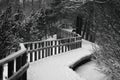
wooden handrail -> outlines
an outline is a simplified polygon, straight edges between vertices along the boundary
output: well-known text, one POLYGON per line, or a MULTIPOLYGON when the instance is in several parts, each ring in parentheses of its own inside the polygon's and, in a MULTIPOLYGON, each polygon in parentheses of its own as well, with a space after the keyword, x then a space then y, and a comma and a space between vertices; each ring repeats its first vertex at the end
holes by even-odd
MULTIPOLYGON (((51 41, 59 41, 67 39, 78 38, 81 36, 76 36, 78 37, 73 37, 65 38, 54 40, 48 40, 51 41)), ((37 43, 47 42, 49 41, 35 41, 33 42, 26 42, 22 44, 26 45, 24 44, 29 44, 34 43, 32 44, 37 43)))
POLYGON ((22 43, 20 44, 21 50, 17 51, 18 52, 13 53, 10 55, 6 57, 1 60, 0 61, 0 65, 2 65, 9 62, 10 61, 11 61, 18 57, 26 52, 26 49, 22 43))
POLYGON ((79 41, 68 43, 57 45, 44 47, 42 48, 33 49, 28 51, 29 52, 34 52, 35 51, 44 49, 57 47, 69 45, 80 42, 82 42, 82 40, 79 41))
MULTIPOLYGON (((7 68, 8 66, 8 77, 7 75, 8 79, 6 80, 14 80, 18 79, 27 80, 27 76, 26 78, 27 74, 27 70, 29 66, 29 63, 27 63, 27 54, 26 50, 27 52, 26 48, 25 48, 23 43, 21 43, 20 46, 20 50, 16 52, 12 53, 6 57, 0 60, 0 67, 3 68, 4 66, 4 64, 8 64, 7 68), (15 62, 16 60, 16 63, 15 62), (15 66, 16 65, 16 68, 15 66)), ((3 75, 3 71, 4 72, 1 68, 2 72, 1 70, 0 74, 3 75)), ((3 80, 3 78, 1 75, 0 79, 3 80)))

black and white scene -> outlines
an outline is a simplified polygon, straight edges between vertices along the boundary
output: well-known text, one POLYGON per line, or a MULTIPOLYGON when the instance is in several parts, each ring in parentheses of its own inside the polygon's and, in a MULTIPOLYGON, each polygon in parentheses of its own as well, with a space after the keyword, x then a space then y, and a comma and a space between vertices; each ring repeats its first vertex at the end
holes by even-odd
POLYGON ((120 0, 0 0, 0 80, 120 80, 120 0))

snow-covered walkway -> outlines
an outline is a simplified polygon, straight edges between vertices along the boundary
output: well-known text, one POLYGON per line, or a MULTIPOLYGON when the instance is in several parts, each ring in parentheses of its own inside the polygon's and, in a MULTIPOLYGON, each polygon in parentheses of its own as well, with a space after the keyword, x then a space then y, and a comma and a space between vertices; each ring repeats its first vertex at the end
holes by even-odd
POLYGON ((82 40, 82 48, 80 48, 73 50, 67 52, 52 56, 48 57, 32 63, 30 63, 30 66, 28 70, 28 80, 86 80, 81 77, 71 69, 68 67, 77 61, 81 59, 80 58, 90 55, 92 52, 92 48, 94 44, 88 41, 84 40, 82 40))

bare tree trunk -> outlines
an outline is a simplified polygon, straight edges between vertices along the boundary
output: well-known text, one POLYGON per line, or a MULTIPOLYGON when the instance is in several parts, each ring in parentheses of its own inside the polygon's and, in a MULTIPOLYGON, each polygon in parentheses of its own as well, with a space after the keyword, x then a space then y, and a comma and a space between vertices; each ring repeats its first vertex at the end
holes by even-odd
POLYGON ((81 35, 81 33, 83 21, 81 17, 77 17, 76 26, 76 33, 80 35, 81 35))
POLYGON ((7 5, 9 5, 10 0, 5 0, 7 1, 7 5))
POLYGON ((87 22, 86 20, 83 31, 82 38, 85 38, 85 35, 87 26, 87 22))
POLYGON ((39 0, 39 9, 41 6, 41 0, 39 0))
POLYGON ((25 6, 26 0, 23 0, 23 7, 25 10, 25 6))
MULTIPOLYGON (((19 4, 19 0, 15 0, 15 3, 16 5, 19 4)), ((8 0, 8 1, 9 1, 10 0, 8 0)))
POLYGON ((32 0, 32 10, 34 10, 34 1, 32 0))

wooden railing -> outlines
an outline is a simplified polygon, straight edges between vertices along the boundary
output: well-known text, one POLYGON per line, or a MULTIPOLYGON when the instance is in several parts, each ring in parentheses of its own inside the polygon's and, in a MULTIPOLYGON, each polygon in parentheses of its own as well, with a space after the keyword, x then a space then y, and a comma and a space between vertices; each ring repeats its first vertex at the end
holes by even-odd
POLYGON ((19 50, 0 60, 0 80, 4 80, 3 78, 3 74, 4 70, 3 69, 6 64, 7 66, 7 80, 27 80, 27 70, 29 66, 29 63, 27 62, 33 62, 46 57, 58 54, 69 51, 75 49, 80 48, 81 46, 82 41, 81 40, 81 36, 77 36, 76 34, 65 31, 61 29, 58 29, 60 33, 60 34, 56 35, 63 38, 61 39, 45 41, 28 42, 22 43, 20 45, 20 50, 19 50))
POLYGON ((28 42, 24 43, 24 44, 28 51, 28 60, 29 62, 33 62, 42 58, 43 58, 54 55, 64 52, 74 49, 82 47, 81 46, 81 37, 72 37, 70 38, 66 38, 54 40, 48 41, 42 41, 32 42, 28 42))
POLYGON ((27 80, 27 70, 29 66, 29 63, 27 61, 27 54, 26 49, 23 44, 20 44, 20 48, 22 48, 20 50, 11 54, 5 58, 1 59, 0 62, 0 71, 1 69, 0 74, 0 80, 3 80, 3 74, 4 70, 3 69, 4 65, 7 65, 7 69, 8 69, 7 73, 9 73, 7 75, 8 79, 6 80, 27 80))

